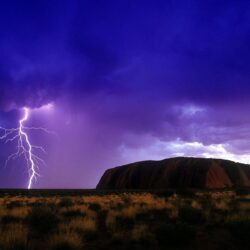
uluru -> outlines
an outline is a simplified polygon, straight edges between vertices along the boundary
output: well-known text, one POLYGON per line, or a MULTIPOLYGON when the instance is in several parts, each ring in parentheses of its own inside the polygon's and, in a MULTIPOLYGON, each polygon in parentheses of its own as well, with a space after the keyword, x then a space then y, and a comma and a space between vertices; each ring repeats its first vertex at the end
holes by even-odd
POLYGON ((176 188, 191 188, 212 189, 235 188, 243 188, 250 187, 250 165, 235 162, 227 160, 202 158, 182 157, 173 158, 156 161, 142 161, 129 164, 109 169, 105 171, 98 184, 96 189, 153 189, 176 188))

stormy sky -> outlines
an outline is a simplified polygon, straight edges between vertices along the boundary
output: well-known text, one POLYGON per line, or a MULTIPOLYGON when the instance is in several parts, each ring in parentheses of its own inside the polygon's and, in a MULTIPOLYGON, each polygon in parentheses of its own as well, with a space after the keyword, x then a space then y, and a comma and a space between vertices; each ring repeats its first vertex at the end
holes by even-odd
MULTIPOLYGON (((34 188, 94 188, 105 169, 134 161, 153 159, 161 159, 174 156, 196 156, 221 158, 250 163, 250 81, 250 1, 186 0, 57 0, 7 0, 0 2, 0 127, 12 128, 17 126, 23 114, 23 107, 30 108, 30 116, 25 125, 43 127, 56 132, 56 136, 31 131, 29 135, 33 144, 42 145, 47 149, 47 154, 43 155, 46 165, 41 167, 34 188)), ((0 187, 26 187, 28 176, 26 162, 20 158, 10 162, 5 167, 5 161, 9 154, 16 150, 16 144, 0 142, 0 187)))

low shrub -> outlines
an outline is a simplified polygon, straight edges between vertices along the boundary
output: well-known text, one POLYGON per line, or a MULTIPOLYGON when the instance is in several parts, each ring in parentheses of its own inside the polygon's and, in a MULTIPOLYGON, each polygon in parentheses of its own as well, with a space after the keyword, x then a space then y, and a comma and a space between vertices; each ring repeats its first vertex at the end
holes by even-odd
POLYGON ((44 203, 36 201, 35 202, 31 202, 27 205, 30 207, 40 207, 44 206, 44 203))
POLYGON ((235 190, 236 195, 246 195, 250 194, 250 189, 248 188, 249 189, 245 188, 239 188, 235 190))
POLYGON ((62 198, 59 203, 59 206, 62 207, 69 207, 73 205, 72 199, 67 197, 63 198, 62 198))
POLYGON ((107 231, 106 221, 108 212, 107 210, 103 210, 99 212, 97 216, 97 225, 99 229, 99 230, 106 231, 107 231))
POLYGON ((13 224, 9 224, 5 227, 0 230, 0 250, 30 250, 30 248, 28 246, 27 236, 27 232, 25 229, 21 224, 17 223, 11 223, 13 224))
POLYGON ((130 218, 121 216, 117 216, 116 219, 116 225, 119 229, 126 230, 131 230, 133 227, 135 222, 133 218, 130 218))
POLYGON ((88 241, 94 241, 98 240, 100 235, 99 232, 95 231, 85 231, 84 234, 84 238, 88 241))
POLYGON ((91 203, 88 207, 89 209, 97 212, 101 210, 101 205, 97 203, 91 203))
POLYGON ((176 190, 176 194, 181 196, 184 197, 194 198, 196 196, 196 192, 193 190, 186 188, 180 188, 176 190))
POLYGON ((43 206, 41 207, 35 207, 30 210, 26 218, 26 222, 29 228, 29 230, 31 233, 40 234, 47 234, 56 228, 59 221, 57 216, 50 208, 43 206))
POLYGON ((61 234, 56 234, 52 236, 49 249, 52 250, 78 250, 82 249, 82 243, 80 237, 76 234, 72 232, 71 233, 61 234))
POLYGON ((157 227, 155 231, 155 236, 158 241, 162 246, 175 247, 183 247, 188 245, 194 238, 196 234, 196 232, 195 227, 182 222, 176 222, 178 223, 166 224, 162 224, 157 227))
POLYGON ((23 206, 24 204, 22 202, 18 201, 13 201, 9 203, 6 205, 6 207, 7 209, 18 208, 23 206))
POLYGON ((169 209, 148 209, 150 210, 145 210, 141 211, 136 214, 136 221, 144 222, 148 222, 161 221, 165 222, 165 223, 170 221, 171 220, 169 214, 170 213, 169 209))
POLYGON ((175 192, 172 190, 161 190, 157 192, 156 191, 156 195, 161 198, 167 198, 172 196, 175 192))
POLYGON ((0 250, 27 250, 29 249, 25 242, 23 242, 18 240, 14 240, 7 245, 2 245, 2 243, 0 243, 0 250))
POLYGON ((199 224, 204 222, 204 216, 202 212, 202 210, 190 207, 183 207, 179 209, 179 216, 180 220, 181 220, 188 223, 189 224, 199 224))
POLYGON ((18 223, 19 223, 23 220, 19 217, 18 217, 10 215, 6 215, 2 217, 1 222, 3 224, 18 223))
POLYGON ((69 242, 63 241, 64 242, 60 242, 56 245, 52 247, 54 248, 51 248, 51 250, 75 250, 79 249, 75 247, 70 244, 69 242))
POLYGON ((86 216, 86 214, 82 212, 78 209, 73 209, 71 210, 67 210, 62 213, 63 216, 66 217, 70 218, 71 217, 81 217, 79 216, 84 217, 86 216))
POLYGON ((250 246, 250 240, 249 242, 250 236, 250 220, 244 220, 240 221, 233 221, 226 223, 226 227, 229 229, 233 236, 234 237, 243 245, 248 246, 250 246))

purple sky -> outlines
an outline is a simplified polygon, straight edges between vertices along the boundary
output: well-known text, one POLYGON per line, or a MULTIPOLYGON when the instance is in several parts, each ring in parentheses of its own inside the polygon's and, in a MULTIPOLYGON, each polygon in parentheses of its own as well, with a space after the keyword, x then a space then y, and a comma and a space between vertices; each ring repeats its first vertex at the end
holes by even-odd
MULTIPOLYGON (((47 165, 40 168, 40 176, 33 187, 37 188, 94 188, 105 169, 134 161, 150 159, 160 159, 179 155, 223 158, 250 163, 250 99, 250 62, 250 1, 186 0, 158 0, 107 0, 44 0, 28 1, 10 0, 0 2, 0 127, 17 127, 24 106, 32 108, 29 121, 26 125, 46 127, 56 132, 58 136, 30 133, 32 143, 44 146, 48 152, 44 157, 47 165), (49 111, 41 107, 49 103, 53 104, 49 111)), ((9 153, 15 150, 16 143, 5 144, 0 141, 0 187, 27 187, 27 166, 21 158, 10 162, 5 169, 4 164, 9 153)))

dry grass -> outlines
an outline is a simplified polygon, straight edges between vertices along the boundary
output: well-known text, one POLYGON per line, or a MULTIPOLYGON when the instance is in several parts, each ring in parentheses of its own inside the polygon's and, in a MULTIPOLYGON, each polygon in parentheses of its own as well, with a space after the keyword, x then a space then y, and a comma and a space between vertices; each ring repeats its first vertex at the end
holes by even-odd
POLYGON ((29 211, 29 208, 27 207, 21 207, 17 208, 14 208, 8 211, 7 214, 7 215, 15 217, 20 219, 24 219, 27 215, 29 211))
POLYGON ((82 249, 83 245, 81 238, 76 232, 70 231, 69 231, 62 233, 62 232, 52 235, 49 241, 49 245, 48 243, 49 249, 82 249))
POLYGON ((93 232, 97 230, 96 221, 96 220, 90 217, 86 217, 85 219, 84 217, 83 224, 83 228, 86 232, 87 231, 93 232))
POLYGON ((200 204, 201 203, 196 200, 192 200, 191 205, 192 208, 197 209, 202 209, 202 205, 200 204))
POLYGON ((2 245, 3 246, 6 247, 3 249, 17 249, 17 247, 27 247, 28 243, 27 242, 27 229, 22 224, 18 224, 16 223, 14 224, 10 224, 4 228, 1 229, 0 234, 0 250, 2 245))
POLYGON ((110 230, 114 231, 115 230, 116 222, 116 214, 117 216, 116 212, 112 211, 110 211, 107 216, 105 223, 106 223, 106 227, 110 230))
MULTIPOLYGON (((148 193, 128 193, 101 195, 75 196, 77 197, 66 196, 62 197, 58 196, 42 197, 10 196, 0 197, 0 249, 13 250, 28 250, 32 249, 41 250, 45 247, 49 250, 62 249, 98 249, 97 243, 97 239, 103 243, 107 249, 119 249, 116 244, 119 242, 118 246, 135 243, 136 244, 142 244, 142 242, 153 242, 152 249, 161 249, 157 242, 158 237, 155 230, 161 232, 176 235, 170 230, 176 230, 180 238, 186 236, 181 233, 193 229, 193 223, 197 231, 199 231, 199 220, 197 225, 197 219, 201 212, 205 220, 201 222, 203 228, 213 223, 222 226, 232 222, 243 221, 250 221, 250 209, 249 194, 237 196, 234 192, 229 192, 197 192, 193 198, 183 196, 175 194, 169 197, 163 197, 148 193), (30 213, 43 208, 49 209, 59 221, 51 228, 50 234, 45 237, 41 235, 34 236, 27 223, 27 217, 30 213), (184 207, 185 209, 185 217, 192 226, 188 227, 182 219, 184 207), (162 226, 159 231, 158 226, 162 226)), ((195 237, 190 242, 194 241, 195 237)))
POLYGON ((144 240, 148 238, 150 236, 149 234, 149 230, 147 225, 143 224, 141 225, 136 225, 132 231, 132 239, 136 241, 144 240))

